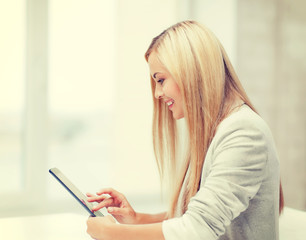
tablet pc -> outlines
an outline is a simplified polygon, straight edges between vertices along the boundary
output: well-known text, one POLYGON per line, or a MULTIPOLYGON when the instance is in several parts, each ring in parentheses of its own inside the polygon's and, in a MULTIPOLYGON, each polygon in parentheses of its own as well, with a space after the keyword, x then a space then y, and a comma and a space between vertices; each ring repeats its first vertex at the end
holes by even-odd
POLYGON ((97 211, 93 212, 92 209, 94 207, 92 203, 90 203, 87 201, 87 197, 73 184, 71 183, 59 169, 55 168, 52 168, 48 170, 62 186, 77 200, 92 217, 100 217, 104 216, 101 212, 97 211))

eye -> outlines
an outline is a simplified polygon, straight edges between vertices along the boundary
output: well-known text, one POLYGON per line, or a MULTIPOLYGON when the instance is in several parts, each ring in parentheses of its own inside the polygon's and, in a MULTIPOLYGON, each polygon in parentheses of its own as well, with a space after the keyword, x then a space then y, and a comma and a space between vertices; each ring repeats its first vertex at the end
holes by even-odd
POLYGON ((160 79, 156 82, 160 83, 160 85, 162 85, 165 79, 160 79))

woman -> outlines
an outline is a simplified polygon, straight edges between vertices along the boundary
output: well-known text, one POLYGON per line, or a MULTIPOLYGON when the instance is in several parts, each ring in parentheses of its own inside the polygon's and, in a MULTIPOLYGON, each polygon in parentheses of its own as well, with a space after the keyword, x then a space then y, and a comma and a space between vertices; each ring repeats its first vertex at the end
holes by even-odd
POLYGON ((150 69, 152 92, 154 97, 153 138, 155 154, 162 179, 170 183, 171 195, 168 212, 155 215, 136 213, 122 194, 112 189, 101 190, 97 195, 88 194, 88 201, 99 203, 94 210, 105 207, 121 224, 115 224, 111 217, 99 218, 89 218, 87 231, 94 239, 179 239, 206 239, 244 239, 278 239, 278 218, 283 206, 283 200, 279 172, 279 163, 270 130, 259 116, 245 93, 223 48, 215 36, 205 27, 194 21, 185 21, 172 26, 154 38, 145 55, 150 69), (188 140, 183 161, 178 161, 178 152, 181 148, 177 133, 176 120, 185 119, 188 140))

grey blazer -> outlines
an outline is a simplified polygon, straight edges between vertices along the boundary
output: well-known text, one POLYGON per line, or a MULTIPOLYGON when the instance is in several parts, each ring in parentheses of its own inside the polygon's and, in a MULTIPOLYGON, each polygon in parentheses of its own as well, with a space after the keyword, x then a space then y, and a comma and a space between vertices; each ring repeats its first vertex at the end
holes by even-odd
POLYGON ((264 121, 245 104, 239 110, 222 121, 208 150, 203 167, 200 188, 196 195, 191 199, 186 213, 173 219, 165 220, 162 225, 163 233, 166 240, 183 240, 187 239, 194 240, 213 240, 217 239, 224 240, 249 240, 253 239, 278 240, 279 196, 279 185, 280 177, 279 162, 270 130, 264 121))

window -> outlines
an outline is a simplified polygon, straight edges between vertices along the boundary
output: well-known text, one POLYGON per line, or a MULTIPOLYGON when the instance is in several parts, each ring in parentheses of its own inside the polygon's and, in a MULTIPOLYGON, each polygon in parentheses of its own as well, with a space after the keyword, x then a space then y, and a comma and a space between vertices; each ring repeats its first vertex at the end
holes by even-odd
POLYGON ((0 75, 0 149, 0 183, 0 192, 4 194, 16 193, 21 191, 23 186, 22 182, 23 178, 22 168, 21 168, 23 148, 22 141, 23 132, 25 87, 25 37, 25 2, 21 0, 14 0, 10 1, 0 1, 0 27, 1 31, 0 46, 0 64, 1 68, 0 75))
MULTIPOLYGON (((115 46, 115 20, 114 1, 95 1, 51 0, 49 6, 49 82, 48 86, 49 102, 49 134, 48 167, 58 167, 83 191, 96 190, 102 187, 94 184, 98 181, 102 181, 106 184, 110 160, 109 146, 111 137, 115 74, 114 68, 115 46)), ((48 177, 48 198, 53 199, 71 198, 67 194, 63 194, 58 184, 54 184, 54 180, 48 177)))
POLYGON ((157 6, 154 0, 133 2, 106 0, 73 1, 47 0, 14 0, 0 2, 0 24, 3 35, 0 44, 0 80, 0 181, 7 183, 0 185, 1 208, 1 217, 18 215, 79 210, 79 206, 49 174, 47 169, 58 166, 83 192, 90 191, 94 192, 102 187, 110 186, 123 191, 131 202, 150 204, 159 202, 159 181, 151 144, 151 131, 152 99, 147 68, 143 55, 153 36, 175 21, 174 1, 166 1, 164 7, 157 6), (151 9, 155 9, 163 18, 157 20, 151 9), (139 184, 141 180, 145 179, 145 184, 139 184))

